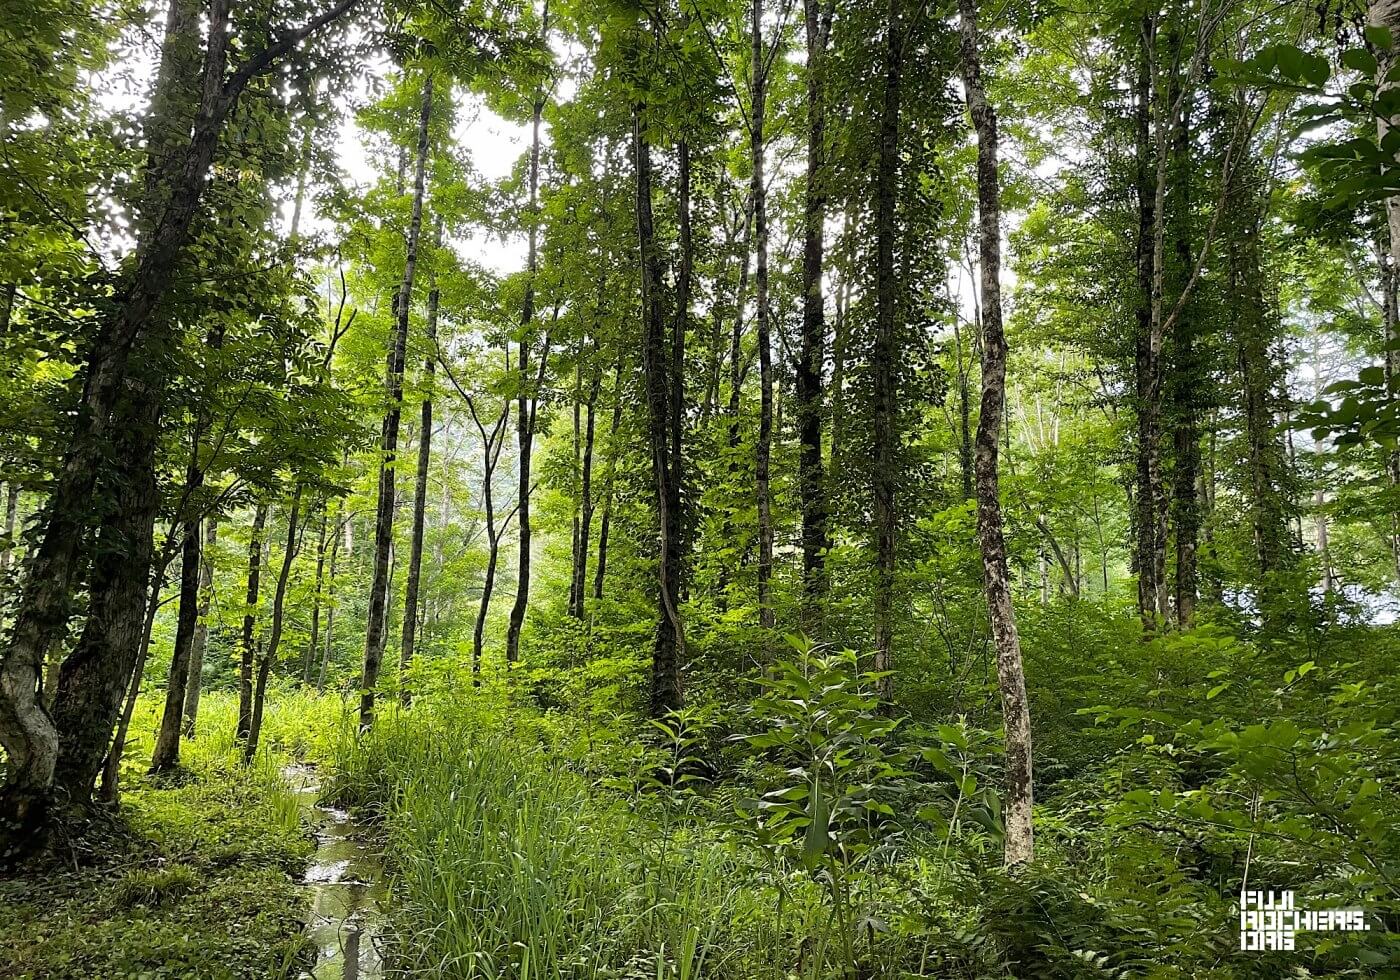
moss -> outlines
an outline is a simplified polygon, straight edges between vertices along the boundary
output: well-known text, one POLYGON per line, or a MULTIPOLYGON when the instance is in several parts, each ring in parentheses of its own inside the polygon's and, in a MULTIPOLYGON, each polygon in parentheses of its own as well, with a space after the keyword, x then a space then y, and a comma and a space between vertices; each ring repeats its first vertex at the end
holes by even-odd
POLYGON ((157 786, 143 781, 127 791, 120 816, 98 815, 56 843, 50 864, 28 869, 24 877, 0 883, 0 978, 21 978, 259 978, 299 975, 314 954, 302 936, 304 895, 293 877, 304 865, 312 846, 277 785, 231 767, 207 766, 189 779, 157 786))

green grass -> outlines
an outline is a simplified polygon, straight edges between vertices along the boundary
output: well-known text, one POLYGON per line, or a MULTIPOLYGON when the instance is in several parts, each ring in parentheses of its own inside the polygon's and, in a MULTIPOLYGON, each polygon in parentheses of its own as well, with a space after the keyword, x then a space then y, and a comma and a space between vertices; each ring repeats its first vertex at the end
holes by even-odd
POLYGON ((68 828, 55 843, 53 861, 0 885, 0 978, 259 978, 297 975, 308 953, 302 935, 304 894, 296 882, 312 849, 294 799, 280 776, 286 746, 309 747, 299 739, 336 706, 311 706, 294 697, 269 711, 267 747, 250 767, 241 766, 232 736, 237 705, 231 696, 210 694, 202 701, 199 738, 182 746, 182 772, 158 785, 145 778, 157 710, 156 699, 143 700, 132 725, 133 740, 124 758, 122 807, 117 815, 99 814, 84 828, 68 828))
POLYGON ((503 712, 483 696, 434 705, 421 701, 410 714, 384 712, 367 738, 342 740, 335 789, 343 803, 378 808, 396 875, 393 918, 397 931, 396 961, 410 975, 558 980, 577 978, 787 977, 802 936, 812 935, 819 910, 814 885, 797 881, 780 921, 776 882, 753 850, 739 845, 716 809, 700 799, 682 805, 706 809, 688 816, 638 796, 600 788, 551 747, 547 724, 525 712, 503 712))

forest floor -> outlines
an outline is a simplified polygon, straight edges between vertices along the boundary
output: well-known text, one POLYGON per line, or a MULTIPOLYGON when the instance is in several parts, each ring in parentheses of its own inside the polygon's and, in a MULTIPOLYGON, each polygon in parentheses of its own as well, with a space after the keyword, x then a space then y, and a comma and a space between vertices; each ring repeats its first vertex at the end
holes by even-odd
MULTIPOLYGON (((128 766, 119 812, 97 812, 85 825, 58 832, 45 859, 19 876, 0 881, 0 978, 205 978, 212 979, 299 977, 315 953, 304 933, 305 890, 300 881, 313 847, 297 801, 282 781, 275 756, 266 756, 246 769, 213 737, 190 744, 188 766, 175 778, 158 784, 128 766)), ((137 745, 132 755, 144 762, 137 745)))

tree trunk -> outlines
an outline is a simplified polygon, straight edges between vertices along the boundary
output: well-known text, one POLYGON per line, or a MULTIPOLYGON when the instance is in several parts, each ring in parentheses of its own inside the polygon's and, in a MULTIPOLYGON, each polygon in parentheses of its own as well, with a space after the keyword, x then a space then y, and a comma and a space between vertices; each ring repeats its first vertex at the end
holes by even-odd
MULTIPOLYGON (((517 564, 517 588, 509 619, 506 642, 506 658, 508 665, 518 661, 520 637, 527 609, 531 569, 531 465, 537 392, 530 376, 530 350, 535 298, 535 282, 538 270, 538 246, 539 216, 538 197, 541 123, 544 100, 543 91, 538 91, 533 105, 531 145, 529 167, 528 209, 529 213, 527 273, 521 317, 522 330, 519 343, 518 364, 520 383, 517 407, 519 554, 517 564)), ((544 7, 542 35, 548 37, 548 2, 544 7)), ((541 355, 542 361, 547 355, 547 336, 541 355)))
POLYGON ((0 573, 7 572, 12 566, 14 559, 16 539, 15 535, 17 524, 18 507, 20 488, 17 483, 12 480, 6 486, 4 521, 4 544, 0 551, 0 573))
POLYGON ((327 535, 329 527, 329 514, 324 499, 321 503, 321 520, 318 534, 316 566, 312 599, 312 610, 310 636, 303 663, 302 676, 302 685, 308 685, 320 646, 320 617, 324 579, 327 535))
POLYGON ((638 103, 633 110, 633 144, 636 179, 636 220, 638 232, 643 329, 642 354, 648 412, 648 438, 658 511, 659 543, 657 563, 659 619, 654 643, 650 706, 652 714, 658 718, 680 707, 683 701, 680 673, 684 647, 684 635, 678 608, 677 570, 672 563, 677 550, 670 541, 676 524, 670 510, 674 498, 669 444, 669 399, 660 261, 655 239, 651 186, 650 146, 645 134, 644 106, 638 103))
POLYGON ((1156 209, 1159 187, 1149 162, 1152 155, 1153 60, 1150 51, 1155 42, 1155 21, 1147 14, 1142 23, 1136 87, 1136 148, 1138 215, 1137 262, 1138 286, 1136 350, 1134 363, 1137 424, 1136 470, 1134 521, 1135 535, 1134 566, 1138 576, 1138 609, 1146 630, 1155 631, 1158 619, 1158 556, 1165 544, 1158 540, 1157 495, 1160 482, 1160 341, 1154 316, 1154 242, 1158 220, 1156 209))
MULTIPOLYGON (((1197 498, 1200 461, 1199 407, 1204 380, 1195 347, 1195 324, 1188 308, 1183 308, 1175 321, 1172 335, 1176 362, 1173 369, 1172 400, 1176 420, 1173 435, 1174 458, 1171 515, 1175 533, 1175 616, 1178 629, 1188 630, 1193 622, 1197 590, 1197 555, 1201 518, 1197 498)), ((1177 294, 1184 290, 1194 264, 1190 234, 1191 195, 1191 164, 1188 120, 1184 117, 1174 131, 1173 146, 1176 192, 1173 196, 1171 217, 1176 263, 1177 294)), ((1180 41, 1174 32, 1174 47, 1179 55, 1180 41)), ((1171 95, 1174 103, 1181 97, 1175 87, 1171 95)))
MULTIPOLYGON (((892 610, 895 571, 897 514, 895 501, 897 477, 896 430, 897 287, 894 263, 896 227, 899 128, 903 35, 903 0, 888 0, 885 71, 879 132, 875 217, 876 227, 876 322, 872 355, 872 475, 876 547, 874 603, 874 670, 884 672, 893 668, 893 633, 892 610)), ((887 675, 879 681, 879 693, 886 701, 893 695, 892 679, 887 675)))
POLYGON ((130 725, 140 691, 148 656, 154 620, 161 604, 159 596, 171 552, 167 546, 166 552, 155 571, 145 615, 139 650, 127 688, 123 709, 103 764, 100 798, 106 804, 117 805, 120 795, 120 769, 130 725))
POLYGON ((983 387, 975 450, 978 540, 982 556, 992 633, 996 645, 998 680, 1001 691, 1006 748, 1006 787, 1003 806, 1005 825, 1004 861, 1011 867, 1033 860, 1031 727, 1022 661, 1011 590, 999 498, 998 439, 1005 398, 1007 345, 1002 326, 1002 307, 999 281, 1001 218, 998 165, 998 125, 995 110, 986 97, 981 74, 976 0, 960 0, 962 74, 968 107, 978 138, 977 180, 979 225, 980 288, 983 326, 982 361, 983 387))
POLYGON ((294 47, 360 2, 344 0, 299 28, 281 33, 276 42, 248 56, 228 78, 229 4, 215 0, 204 18, 202 4, 172 0, 147 128, 149 163, 133 272, 113 301, 114 314, 104 322, 87 355, 83 392, 48 507, 40 543, 26 573, 8 648, 0 665, 0 741, 10 758, 6 788, 0 796, 0 835, 24 834, 42 822, 58 755, 58 730, 38 699, 38 680, 48 651, 67 623, 72 588, 80 566, 78 550, 92 519, 89 504, 109 438, 139 422, 139 417, 117 409, 132 351, 151 373, 143 382, 152 386, 157 407, 165 384, 157 358, 145 356, 163 345, 174 322, 155 314, 172 281, 205 186, 223 124, 249 82, 271 70, 294 47), (197 110, 189 95, 198 93, 197 110))
POLYGON ((190 662, 200 603, 201 556, 203 539, 201 522, 195 518, 184 523, 181 564, 181 578, 176 632, 168 677, 165 702, 150 769, 152 773, 166 772, 175 768, 179 761, 179 749, 190 662))
POLYGON ((617 463, 619 455, 618 436, 622 412, 622 381, 624 361, 623 356, 619 353, 613 388, 613 406, 608 438, 608 471, 604 487, 603 506, 599 524, 598 557, 593 586, 593 595, 595 602, 603 599, 607 562, 608 547, 617 463))
POLYGON ((212 595, 213 579, 212 551, 217 539, 217 519, 212 515, 206 520, 205 541, 202 550, 200 597, 196 626, 191 649, 183 715, 185 737, 191 738, 195 737, 198 708, 200 703, 203 664, 208 638, 208 617, 212 595))
POLYGON ((751 198, 753 203, 756 252, 755 274, 756 336, 760 374, 760 420, 755 455, 755 474, 758 526, 757 595, 760 627, 772 628, 775 623, 770 586, 773 561, 773 534, 770 487, 770 464, 773 421, 773 405, 768 268, 768 237, 764 167, 767 61, 762 36, 762 0, 752 0, 751 22, 752 105, 750 112, 751 152, 751 198))
MULTIPOLYGON (((405 707, 411 703, 411 692, 405 676, 413 660, 417 636, 420 582, 433 420, 433 386, 435 378, 435 360, 437 323, 440 294, 434 273, 430 279, 426 324, 429 352, 424 361, 424 376, 425 394, 422 400, 409 564, 407 577, 400 666, 400 698, 405 707)), ((434 249, 441 247, 442 225, 440 216, 436 224, 434 249)))
POLYGON ((250 761, 256 756, 264 710, 266 684, 271 667, 276 661, 283 631, 285 599, 292 566, 299 549, 299 527, 300 507, 303 488, 299 483, 294 491, 288 517, 288 524, 283 559, 276 584, 268 644, 258 666, 256 687, 254 691, 250 732, 244 748, 244 762, 250 761))
POLYGON ((373 573, 370 592, 366 642, 360 684, 360 726, 363 731, 372 724, 378 680, 387 638, 389 559, 393 539, 396 496, 396 462, 403 397, 403 380, 408 329, 421 227, 428 145, 428 132, 432 103, 433 77, 427 74, 424 79, 418 124, 413 202, 408 233, 405 267, 395 306, 397 323, 386 359, 386 388, 389 406, 382 425, 373 573))
POLYGON ((53 783, 73 805, 87 803, 121 709, 123 694, 137 658, 152 569, 154 527, 161 499, 154 472, 159 442, 160 392, 134 376, 127 378, 128 402, 122 409, 134 424, 118 433, 114 445, 115 510, 99 532, 89 587, 88 617, 75 651, 63 662, 52 715, 60 737, 53 783))
POLYGON ((808 127, 806 181, 804 191, 803 322, 796 377, 803 562, 802 615, 804 629, 813 637, 821 634, 822 606, 826 593, 825 554, 828 548, 827 511, 822 449, 823 401, 823 374, 826 337, 823 294, 824 232, 827 199, 824 68, 835 0, 804 0, 807 53, 807 111, 808 127))
POLYGON ((576 559, 573 571, 572 593, 574 605, 570 612, 577 619, 584 619, 586 608, 587 569, 591 526, 595 508, 592 487, 592 474, 594 454, 596 425, 596 407, 601 384, 602 373, 601 366, 595 366, 586 407, 586 419, 582 450, 580 486, 580 517, 576 559))
POLYGON ((259 502, 256 507, 248 550, 248 569, 245 612, 242 625, 240 671, 240 695, 236 734, 238 741, 246 740, 251 729, 256 643, 255 633, 259 598, 263 538, 268 512, 267 504, 259 502))
MULTIPOLYGON (((340 527, 339 523, 333 537, 328 569, 327 588, 327 600, 324 649, 317 681, 318 692, 324 691, 327 674, 333 651, 336 604, 336 580, 337 562, 341 538, 339 533, 340 527)), ((349 522, 346 520, 341 521, 348 530, 349 522)), ((342 503, 337 510, 343 508, 342 503)))

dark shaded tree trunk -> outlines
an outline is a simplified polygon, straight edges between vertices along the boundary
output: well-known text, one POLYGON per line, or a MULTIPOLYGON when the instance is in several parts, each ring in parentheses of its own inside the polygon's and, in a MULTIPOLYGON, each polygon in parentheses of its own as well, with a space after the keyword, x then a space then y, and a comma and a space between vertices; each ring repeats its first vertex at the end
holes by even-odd
MULTIPOLYGON (((1201 519, 1197 493, 1200 469, 1199 405, 1205 382, 1195 345, 1195 323, 1189 307, 1182 308, 1174 323, 1172 339, 1175 359, 1172 384, 1172 399, 1174 414, 1171 519, 1175 535, 1175 616, 1178 629, 1188 630, 1193 622, 1197 592, 1197 556, 1201 519)), ((1189 126, 1184 118, 1174 132, 1173 151, 1176 189, 1170 204, 1178 295, 1184 290, 1194 263, 1190 233, 1191 198, 1190 194, 1191 172, 1189 126)), ((1180 91, 1172 91, 1173 103, 1180 97, 1180 91)), ((1174 45, 1179 52, 1179 37, 1174 34, 1174 45)))
POLYGON ((303 488, 299 483, 294 491, 288 516, 287 532, 282 563, 275 588, 268 644, 259 662, 253 699, 250 732, 244 747, 244 762, 251 761, 257 753, 265 704, 266 686, 271 667, 276 661, 283 632, 286 593, 292 566, 299 549, 299 518, 303 488))
MULTIPOLYGON (((421 571, 433 419, 433 385, 435 378, 435 353, 437 342, 437 323, 440 294, 434 275, 430 282, 427 308, 426 327, 429 349, 424 364, 425 395, 422 400, 409 562, 407 577, 400 665, 400 699, 406 707, 411 701, 411 694, 406 675, 414 657, 418 626, 421 571)), ((440 217, 436 224, 434 248, 441 246, 442 226, 440 217)))
POLYGON ((636 191, 635 217, 638 231, 642 310, 642 355, 648 413, 648 439, 658 511, 659 545, 657 562, 659 619, 654 643, 650 705, 652 714, 658 718, 680 707, 683 701, 680 668, 684 647, 684 635, 678 607, 679 570, 672 561, 679 552, 672 540, 677 525, 670 506, 674 498, 670 448, 669 395, 660 263, 654 229, 650 145, 645 135, 644 106, 638 105, 633 108, 633 145, 636 191))
POLYGON ((134 424, 115 435, 113 465, 117 472, 114 511, 99 533, 89 585, 89 605, 86 623, 74 652, 63 662, 52 715, 60 737, 53 783, 69 804, 87 804, 121 709, 123 695, 137 659, 152 572, 154 526, 161 500, 155 477, 155 462, 159 444, 160 391, 132 375, 126 381, 128 403, 123 410, 134 424))
MULTIPOLYGON (((896 555, 897 514, 895 501, 897 480, 896 426, 897 288, 894 258, 895 247, 903 34, 903 0, 889 0, 887 8, 886 46, 878 150, 875 212, 876 260, 876 321, 872 357, 872 473, 875 535, 874 642, 873 666, 876 671, 889 671, 893 665, 893 632, 892 611, 896 555)), ((890 676, 879 681, 880 695, 888 701, 894 691, 890 676)))
POLYGON ((1030 717, 1003 532, 998 480, 998 439, 1005 399, 1007 344, 1002 326, 1002 307, 999 281, 1001 220, 998 165, 999 139, 996 112, 986 97, 981 74, 976 0, 960 0, 962 74, 968 107, 978 138, 977 177, 981 308, 982 312, 982 395, 975 450, 978 539, 982 557, 991 626, 997 652, 997 670, 1002 699, 1006 752, 1006 786, 1003 805, 1005 824, 1004 860, 1011 867, 1033 860, 1032 789, 1032 754, 1030 717))
POLYGON ((208 640, 208 618, 212 596, 213 578, 212 552, 217 539, 217 519, 211 515, 205 522, 205 539, 202 551, 200 595, 196 626, 191 648, 183 718, 184 735, 189 738, 195 737, 198 711, 201 697, 203 663, 208 640))
POLYGON ((257 647, 255 633, 257 621, 257 608, 259 599, 263 538, 268 512, 267 505, 260 502, 256 507, 248 551, 248 568, 245 611, 242 624, 240 659, 240 695, 236 734, 238 741, 246 740, 251 729, 255 663, 257 647))
POLYGON ((120 797, 120 770, 130 725, 141 688, 148 656, 155 616, 162 604, 159 597, 168 564, 173 552, 168 544, 156 568, 147 605, 139 650, 127 688, 124 705, 102 767, 102 776, 99 796, 103 803, 117 805, 120 797))
POLYGON ((579 528, 572 579, 571 594, 574 603, 570 610, 571 615, 580 620, 584 618, 586 610, 587 573, 591 526, 595 509, 595 503, 592 488, 592 478, 596 425, 596 406, 601 384, 602 372, 601 367, 595 367, 592 378, 586 408, 585 432, 583 436, 580 483, 580 507, 579 528))
POLYGON ((383 422, 375 530, 375 545, 365 649, 360 684, 360 726, 363 731, 372 724, 377 686, 387 639, 390 553, 392 548, 396 505, 396 462, 403 397, 403 383, 407 338, 422 219, 429 126, 432 103, 433 77, 428 75, 424 78, 418 123, 413 201, 408 234, 405 267, 395 306, 397 324, 386 359, 386 388, 389 406, 383 422))
POLYGON ((756 334, 760 375, 760 419, 755 454, 755 480, 758 526, 757 596, 760 626, 771 629, 775 623, 770 586, 773 562, 773 530, 771 509, 770 472, 773 408, 768 267, 768 237, 764 167, 766 97, 768 62, 762 36, 762 0, 753 0, 751 10, 752 103, 750 112, 751 156, 751 199, 753 203, 756 252, 755 272, 756 334))
POLYGON ((604 488, 602 513, 599 522, 598 557, 593 586, 594 601, 601 601, 603 597, 607 564, 608 548, 617 463, 620 453, 618 435, 622 412, 622 395, 623 357, 619 353, 615 374, 612 398, 613 404, 608 439, 608 471, 604 488))
POLYGON ((1155 630, 1158 619, 1159 553, 1165 554, 1165 542, 1158 540, 1159 525, 1156 502, 1160 485, 1160 391, 1161 385, 1160 340, 1152 314, 1155 276, 1154 243, 1157 224, 1157 182, 1154 178, 1152 130, 1153 80, 1151 49, 1155 42, 1155 22, 1150 14, 1142 22, 1135 96, 1136 155, 1138 210, 1137 264, 1138 286, 1136 346, 1134 368, 1137 423, 1136 469, 1134 503, 1134 565, 1138 578, 1138 610, 1147 631, 1155 630))
POLYGON ((185 522, 181 553, 181 574, 176 633, 168 676, 165 702, 150 769, 152 773, 166 772, 175 768, 179 761, 179 748, 191 655, 201 599, 200 583, 202 570, 201 556, 203 540, 201 523, 198 519, 185 522))
POLYGON ((822 438, 824 405, 822 388, 826 337, 823 284, 825 218, 827 197, 824 70, 834 7, 833 0, 804 0, 807 53, 807 159, 804 195, 803 320, 796 378, 803 563, 802 616, 804 629, 812 636, 821 635, 822 605, 827 589, 824 557, 829 546, 822 438))

